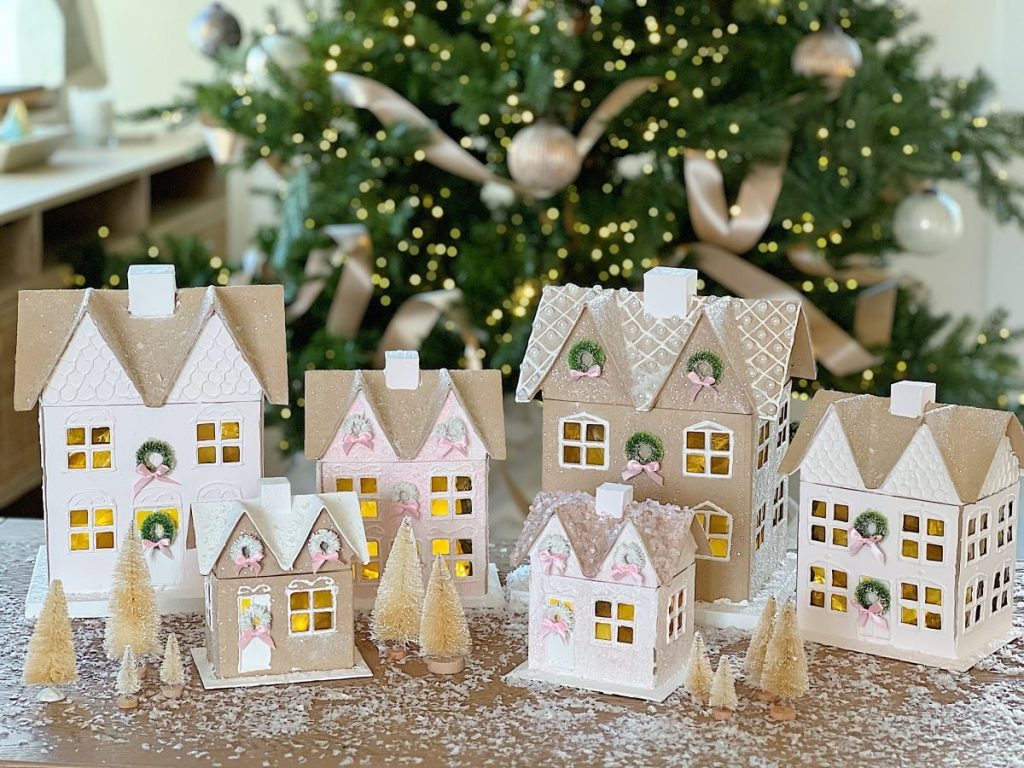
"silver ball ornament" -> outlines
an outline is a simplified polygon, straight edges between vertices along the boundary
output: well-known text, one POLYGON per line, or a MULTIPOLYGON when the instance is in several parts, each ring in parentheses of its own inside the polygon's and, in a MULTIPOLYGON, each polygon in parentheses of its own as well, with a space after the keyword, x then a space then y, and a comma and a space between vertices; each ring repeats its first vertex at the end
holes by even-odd
POLYGON ((290 35, 275 33, 262 38, 251 47, 246 57, 245 68, 248 75, 252 78, 253 84, 257 89, 276 91, 278 86, 268 67, 271 61, 293 81, 297 83, 299 70, 310 62, 311 58, 308 50, 304 43, 290 35))
POLYGON ((921 254, 934 254, 951 246, 963 233, 963 219, 961 206, 950 196, 933 188, 906 197, 896 208, 893 221, 893 233, 898 244, 906 251, 921 254))
POLYGON ((219 2, 213 2, 198 13, 189 24, 187 31, 188 38, 192 46, 203 55, 215 59, 224 48, 235 48, 240 44, 242 37, 242 30, 236 17, 219 2))
POLYGON ((543 198, 551 196, 564 189, 576 179, 581 169, 582 159, 576 147, 576 139, 567 129, 550 121, 542 120, 521 130, 514 137, 508 149, 508 169, 514 181, 543 198))
POLYGON ((791 64, 794 73, 809 78, 821 78, 832 100, 838 96, 846 80, 854 76, 863 62, 862 50, 856 40, 848 35, 835 25, 830 25, 824 29, 809 34, 798 43, 792 55, 791 64))

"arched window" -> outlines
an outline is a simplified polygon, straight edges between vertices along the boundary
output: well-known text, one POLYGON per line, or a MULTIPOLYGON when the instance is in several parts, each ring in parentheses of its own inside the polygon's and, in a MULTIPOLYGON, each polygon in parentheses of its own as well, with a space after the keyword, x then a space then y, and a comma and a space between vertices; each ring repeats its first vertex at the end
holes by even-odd
POLYGON ((134 523, 137 529, 141 530, 143 523, 147 517, 155 512, 163 513, 171 519, 179 531, 181 527, 181 496, 174 491, 151 487, 143 490, 136 498, 134 504, 134 523))
MULTIPOLYGON (((900 606, 899 619, 901 627, 922 628, 932 630, 942 630, 942 622, 943 589, 937 585, 915 580, 901 580, 899 599, 900 606)), ((981 585, 984 580, 982 576, 981 585)))
POLYGON ((843 570, 827 566, 823 561, 809 565, 809 605, 813 608, 827 609, 836 612, 848 612, 848 573, 843 570))
POLYGON ((609 464, 609 425, 607 421, 586 413, 580 413, 561 418, 559 422, 559 465, 565 467, 600 470, 607 469, 609 464))
POLYGON ((111 550, 116 548, 116 509, 114 499, 107 494, 97 491, 86 491, 72 496, 68 509, 68 522, 69 548, 72 552, 111 550))
POLYGON ((67 421, 65 432, 66 453, 67 457, 66 466, 68 470, 110 470, 114 469, 113 418, 108 411, 76 412, 67 421))
POLYGON ((304 635, 319 634, 336 631, 336 608, 337 588, 333 580, 328 577, 320 577, 312 581, 297 579, 289 583, 287 587, 288 599, 289 635, 304 635))
POLYGON ((219 482, 215 482, 205 485, 200 489, 197 500, 201 502, 237 500, 242 498, 240 488, 234 484, 219 482))
POLYGON ((733 530, 733 516, 708 500, 694 508, 696 517, 704 529, 710 545, 711 555, 697 555, 698 558, 713 560, 729 560, 731 555, 731 542, 733 530))
POLYGON ((718 424, 711 422, 703 422, 687 428, 684 433, 683 446, 683 474, 689 476, 699 476, 724 479, 732 476, 734 443, 734 435, 732 431, 718 424))
POLYGON ((210 408, 203 411, 198 418, 195 425, 196 443, 196 463, 200 465, 217 464, 231 465, 241 463, 241 442, 242 420, 239 412, 231 408, 210 408))

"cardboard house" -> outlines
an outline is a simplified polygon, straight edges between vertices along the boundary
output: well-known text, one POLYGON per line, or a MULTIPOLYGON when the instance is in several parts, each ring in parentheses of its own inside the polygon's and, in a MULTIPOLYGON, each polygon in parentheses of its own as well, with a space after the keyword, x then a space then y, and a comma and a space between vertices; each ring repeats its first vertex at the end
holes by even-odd
POLYGON ((524 358, 515 399, 524 403, 543 395, 543 455, 542 488, 547 491, 590 489, 606 481, 631 483, 635 497, 691 507, 706 530, 712 552, 698 555, 697 600, 745 601, 756 595, 783 556, 787 513, 787 480, 776 471, 789 440, 789 410, 792 377, 815 378, 816 370, 806 319, 798 302, 697 295, 695 270, 659 268, 646 272, 644 293, 569 285, 544 288, 524 358))
POLYGON ((193 506, 194 528, 200 571, 205 579, 205 648, 192 649, 205 688, 271 684, 372 676, 354 644, 353 605, 353 570, 370 562, 357 496, 350 492, 292 496, 289 482, 285 478, 263 479, 257 499, 199 502, 193 506))
POLYGON ((369 543, 370 562, 357 571, 355 588, 357 599, 372 600, 402 517, 410 517, 419 545, 421 560, 429 566, 436 555, 444 558, 462 599, 467 605, 486 603, 488 593, 502 603, 496 569, 488 564, 488 459, 506 457, 500 373, 495 371, 420 370, 416 352, 390 352, 383 371, 307 371, 305 393, 306 457, 317 461, 317 487, 321 492, 356 491, 369 543))
POLYGON ((806 639, 832 646, 962 671, 1012 638, 1013 585, 1021 468, 1024 464, 1024 430, 1011 412, 935 404, 935 384, 900 382, 892 386, 890 398, 822 391, 815 396, 781 468, 786 474, 800 470, 800 496, 797 601, 799 623, 806 639))
MULTIPOLYGON (((14 402, 19 411, 39 406, 47 557, 36 568, 65 583, 72 615, 103 615, 118 547, 127 529, 138 528, 147 548, 147 559, 162 610, 199 610, 202 594, 196 555, 185 546, 190 527, 189 512, 192 502, 255 496, 263 466, 263 398, 280 405, 288 402, 283 295, 281 286, 216 287, 176 289, 173 265, 134 265, 128 271, 128 290, 77 290, 25 291, 20 293, 14 402)), ((30 591, 28 613, 39 609, 30 591)), ((32 580, 45 593, 46 578, 32 580)))
POLYGON ((691 510, 652 501, 632 502, 632 486, 607 482, 597 489, 596 498, 582 492, 541 492, 534 501, 520 537, 512 553, 512 566, 528 558, 531 562, 528 659, 509 676, 508 680, 529 679, 663 702, 683 681, 693 635, 696 555, 710 552, 704 532, 691 510))

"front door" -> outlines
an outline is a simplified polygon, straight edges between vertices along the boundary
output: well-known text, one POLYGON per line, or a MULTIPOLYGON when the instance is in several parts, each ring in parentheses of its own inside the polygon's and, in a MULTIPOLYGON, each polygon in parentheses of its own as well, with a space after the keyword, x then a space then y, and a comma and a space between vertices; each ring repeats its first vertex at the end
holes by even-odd
POLYGON ((271 599, 270 594, 255 594, 238 597, 239 654, 238 671, 242 673, 267 670, 271 668, 272 652, 271 646, 257 637, 251 637, 247 641, 243 639, 243 633, 254 628, 253 616, 270 616, 271 599))
POLYGON ((877 642, 886 642, 890 640, 894 609, 898 604, 898 600, 894 600, 892 596, 892 586, 890 582, 872 577, 862 577, 857 597, 859 606, 862 595, 864 599, 863 608, 858 607, 857 622, 859 639, 877 642), (871 608, 877 604, 882 605, 885 601, 869 586, 877 584, 889 593, 887 597, 890 604, 889 608, 884 610, 873 609, 868 616, 864 614, 864 608, 871 608))
POLYGON ((180 503, 176 498, 172 501, 164 499, 153 504, 135 505, 135 523, 144 547, 144 556, 149 566, 151 581, 155 587, 180 585, 182 578, 182 563, 184 555, 184 536, 180 503))
POLYGON ((541 626, 547 663, 551 669, 570 671, 574 668, 574 624, 573 603, 569 600, 553 596, 548 599, 541 626))

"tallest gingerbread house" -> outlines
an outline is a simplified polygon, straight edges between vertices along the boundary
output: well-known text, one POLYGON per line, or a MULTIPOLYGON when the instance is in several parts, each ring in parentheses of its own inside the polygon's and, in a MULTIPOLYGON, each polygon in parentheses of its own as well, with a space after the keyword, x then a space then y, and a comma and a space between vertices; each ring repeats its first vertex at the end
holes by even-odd
POLYGON ((526 403, 541 393, 544 401, 542 486, 545 491, 592 490, 606 481, 630 482, 635 496, 692 507, 709 540, 711 553, 698 556, 697 599, 745 601, 757 593, 784 554, 787 482, 777 471, 789 439, 789 407, 792 377, 811 379, 817 376, 807 321, 798 302, 696 295, 697 271, 658 267, 645 274, 644 293, 570 285, 545 287, 521 369, 516 399, 526 403))

